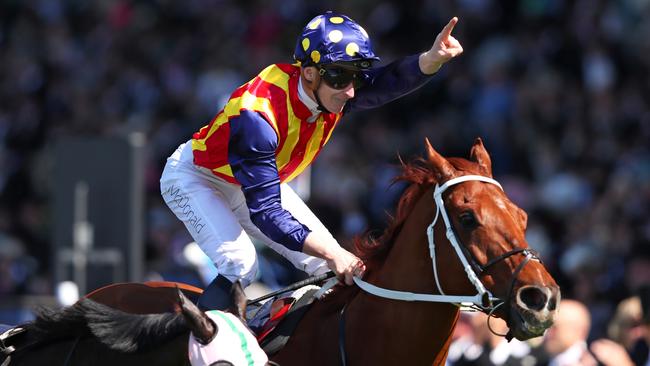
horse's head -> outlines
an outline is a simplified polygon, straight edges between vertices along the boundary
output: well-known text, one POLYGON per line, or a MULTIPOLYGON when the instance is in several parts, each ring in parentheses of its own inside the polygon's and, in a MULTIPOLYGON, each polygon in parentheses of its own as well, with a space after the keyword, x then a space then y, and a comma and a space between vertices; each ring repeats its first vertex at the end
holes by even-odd
MULTIPOLYGON (((438 230, 435 240, 439 267, 444 255, 458 257, 454 262, 463 266, 467 275, 460 285, 465 290, 478 291, 493 297, 493 304, 483 307, 506 321, 510 329, 509 335, 522 340, 542 335, 552 324, 560 297, 559 287, 543 265, 535 251, 529 248, 525 235, 527 216, 525 212, 510 201, 498 183, 492 179, 491 160, 481 140, 477 139, 472 148, 469 160, 454 158, 446 159, 436 152, 427 140, 427 155, 437 183, 434 192, 440 223, 445 230, 438 230), (449 246, 440 244, 445 240, 444 232, 449 246)), ((439 273, 434 273, 440 291, 459 287, 458 279, 439 273)))
POLYGON ((254 336, 247 326, 244 317, 247 299, 239 281, 232 286, 231 296, 233 300, 231 307, 225 312, 216 310, 203 312, 179 291, 179 304, 180 310, 185 318, 191 333, 189 343, 190 362, 192 366, 229 365, 237 365, 252 361, 255 366, 270 365, 267 356, 258 344, 254 336))

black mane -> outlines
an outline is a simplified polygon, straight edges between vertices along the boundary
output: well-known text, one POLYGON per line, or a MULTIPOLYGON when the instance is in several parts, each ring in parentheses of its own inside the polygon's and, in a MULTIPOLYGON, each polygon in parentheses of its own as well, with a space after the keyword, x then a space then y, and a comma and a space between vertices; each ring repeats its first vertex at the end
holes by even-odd
POLYGON ((126 313, 98 303, 88 299, 82 299, 77 304, 57 310, 42 308, 37 311, 37 319, 24 326, 28 332, 33 334, 39 341, 53 341, 66 338, 87 337, 95 337, 100 342, 114 350, 122 352, 137 352, 161 345, 189 330, 184 318, 181 313, 147 314, 143 315, 126 313))

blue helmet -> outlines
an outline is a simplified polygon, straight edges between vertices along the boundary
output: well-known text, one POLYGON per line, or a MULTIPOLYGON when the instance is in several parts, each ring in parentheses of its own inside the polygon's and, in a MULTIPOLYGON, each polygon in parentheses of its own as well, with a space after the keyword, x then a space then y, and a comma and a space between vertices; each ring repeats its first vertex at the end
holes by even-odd
POLYGON ((324 14, 315 16, 304 28, 297 40, 293 58, 304 66, 313 65, 322 65, 334 63, 348 63, 360 69, 365 69, 371 66, 372 61, 380 60, 373 52, 371 42, 366 32, 362 27, 347 16, 329 11, 324 14))

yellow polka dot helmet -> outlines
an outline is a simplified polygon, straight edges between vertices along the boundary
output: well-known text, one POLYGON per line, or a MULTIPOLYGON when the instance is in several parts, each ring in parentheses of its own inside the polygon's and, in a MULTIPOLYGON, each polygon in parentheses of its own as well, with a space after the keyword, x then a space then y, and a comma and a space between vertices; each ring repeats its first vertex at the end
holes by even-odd
POLYGON ((361 26, 347 16, 329 11, 324 14, 315 16, 304 28, 297 40, 294 56, 295 60, 301 62, 302 66, 317 65, 324 65, 334 63, 349 64, 360 69, 366 69, 370 67, 373 61, 379 61, 378 57, 374 54, 368 34, 361 26))

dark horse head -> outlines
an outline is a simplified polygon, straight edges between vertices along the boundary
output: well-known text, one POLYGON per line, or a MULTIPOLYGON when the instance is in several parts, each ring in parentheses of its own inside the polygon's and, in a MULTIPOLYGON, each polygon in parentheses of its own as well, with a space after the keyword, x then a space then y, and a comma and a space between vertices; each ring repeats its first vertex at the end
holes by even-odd
MULTIPOLYGON (((247 298, 238 284, 232 287, 234 303, 228 312, 213 311, 205 312, 199 310, 179 289, 175 312, 158 314, 130 314, 101 304, 86 298, 71 306, 56 310, 40 309, 35 321, 21 326, 25 331, 7 340, 0 349, 9 347, 16 350, 9 353, 11 366, 28 365, 117 365, 124 366, 149 364, 161 366, 184 365, 200 366, 238 364, 238 357, 249 358, 256 366, 268 365, 266 356, 242 321, 247 298), (242 351, 243 339, 248 348, 242 351)), ((4 360, 0 353, 0 361, 4 360)))

